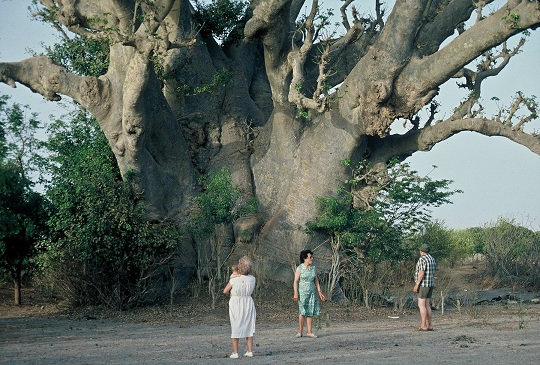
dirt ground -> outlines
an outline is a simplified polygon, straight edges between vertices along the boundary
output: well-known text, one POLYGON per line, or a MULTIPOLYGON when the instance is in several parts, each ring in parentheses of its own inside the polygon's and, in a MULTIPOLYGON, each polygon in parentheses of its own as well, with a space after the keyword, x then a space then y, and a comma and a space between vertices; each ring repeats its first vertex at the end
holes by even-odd
MULTIPOLYGON (((317 339, 295 337, 297 323, 297 310, 295 302, 264 302, 257 305, 257 328, 254 340, 254 358, 228 359, 231 349, 226 297, 222 298, 215 309, 211 308, 206 300, 185 300, 173 306, 159 305, 126 312, 113 312, 99 308, 87 308, 71 310, 58 303, 48 303, 30 290, 23 291, 24 304, 20 306, 11 305, 12 293, 5 288, 0 291, 0 365, 30 365, 161 364, 219 364, 223 363, 280 364, 486 364, 538 363, 540 356, 540 304, 536 304, 537 293, 515 291, 511 300, 479 301, 479 305, 447 306, 443 311, 439 308, 433 311, 434 332, 412 332, 420 324, 417 309, 411 308, 395 313, 391 308, 372 310, 353 305, 345 307, 330 303, 323 303, 323 314, 315 320, 317 339)), ((481 292, 480 298, 493 298, 505 293, 504 289, 493 290, 481 292)), ((240 341, 241 356, 245 351, 245 343, 240 341)))

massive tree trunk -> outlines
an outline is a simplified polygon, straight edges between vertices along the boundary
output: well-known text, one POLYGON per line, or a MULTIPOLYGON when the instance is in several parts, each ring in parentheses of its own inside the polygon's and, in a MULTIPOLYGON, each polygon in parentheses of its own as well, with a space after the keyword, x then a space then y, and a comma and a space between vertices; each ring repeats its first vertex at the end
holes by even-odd
MULTIPOLYGON (((529 114, 517 121, 515 112, 490 118, 481 117, 479 103, 482 80, 499 73, 524 43, 509 51, 506 41, 517 34, 540 25, 539 1, 510 1, 491 15, 482 14, 483 2, 476 5, 469 0, 439 0, 397 1, 387 17, 380 2, 376 1, 376 17, 361 20, 355 11, 347 13, 351 0, 345 1, 341 9, 345 31, 340 38, 322 37, 323 31, 317 27, 318 0, 298 29, 296 21, 305 1, 297 0, 251 1, 242 41, 220 45, 207 32, 198 33, 190 3, 186 0, 135 1, 39 1, 54 12, 58 26, 83 36, 110 38, 110 64, 107 73, 97 78, 74 75, 42 56, 18 62, 0 64, 0 81, 14 86, 16 81, 54 101, 64 94, 76 100, 97 118, 111 145, 123 175, 134 179, 149 208, 150 219, 159 220, 169 217, 182 221, 192 196, 197 193, 197 176, 227 165, 232 169, 234 182, 246 197, 255 196, 259 202, 259 213, 240 228, 249 232, 261 226, 256 242, 265 253, 266 267, 277 280, 292 281, 291 262, 308 241, 303 225, 315 217, 315 197, 334 194, 348 177, 340 162, 345 159, 368 159, 373 169, 384 175, 384 164, 392 157, 406 158, 416 151, 425 151, 462 130, 504 136, 540 155, 540 139, 523 128, 536 116, 536 104, 525 97, 517 98, 512 107, 529 109, 529 114), (435 103, 427 121, 417 115, 433 101, 441 85, 454 78, 463 78, 471 96, 446 120, 437 120, 435 103), (390 127, 398 118, 408 122, 409 131, 403 135, 390 135, 390 127), (476 10, 478 21, 465 30, 464 24, 476 10), (475 58, 482 62, 477 71, 466 68, 475 58), (500 45, 499 51, 486 52, 500 45)), ((238 250, 249 251, 254 248, 242 244, 238 250)))

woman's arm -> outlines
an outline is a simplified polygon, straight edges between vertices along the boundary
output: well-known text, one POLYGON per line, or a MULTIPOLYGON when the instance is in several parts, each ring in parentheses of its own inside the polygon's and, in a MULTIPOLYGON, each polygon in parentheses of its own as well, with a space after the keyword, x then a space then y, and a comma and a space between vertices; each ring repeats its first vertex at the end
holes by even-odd
POLYGON ((298 301, 298 284, 300 277, 300 267, 297 267, 295 274, 293 285, 293 293, 294 291, 293 299, 296 301, 298 301))
POLYGON ((314 278, 315 283, 318 293, 319 297, 321 301, 325 301, 326 298, 322 292, 319 281, 316 275, 315 276, 315 280, 314 278))
POLYGON ((232 286, 230 282, 231 281, 229 281, 223 291, 224 294, 228 294, 232 288, 232 286))

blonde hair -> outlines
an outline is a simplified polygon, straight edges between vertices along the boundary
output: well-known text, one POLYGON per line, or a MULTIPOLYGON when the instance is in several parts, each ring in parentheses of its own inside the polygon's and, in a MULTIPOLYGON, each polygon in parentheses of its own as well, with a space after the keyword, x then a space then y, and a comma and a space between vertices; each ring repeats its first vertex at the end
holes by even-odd
POLYGON ((243 275, 247 275, 250 274, 253 266, 253 262, 248 256, 244 256, 239 259, 238 266, 238 270, 239 274, 243 275))

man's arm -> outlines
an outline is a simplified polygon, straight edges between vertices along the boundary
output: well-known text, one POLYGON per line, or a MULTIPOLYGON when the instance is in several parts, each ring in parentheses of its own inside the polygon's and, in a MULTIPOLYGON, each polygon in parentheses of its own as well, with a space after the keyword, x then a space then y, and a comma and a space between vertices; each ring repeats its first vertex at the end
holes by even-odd
POLYGON ((418 274, 417 280, 413 288, 413 292, 415 293, 419 292, 418 291, 419 286, 422 281, 425 274, 425 272, 424 270, 420 270, 418 274))

